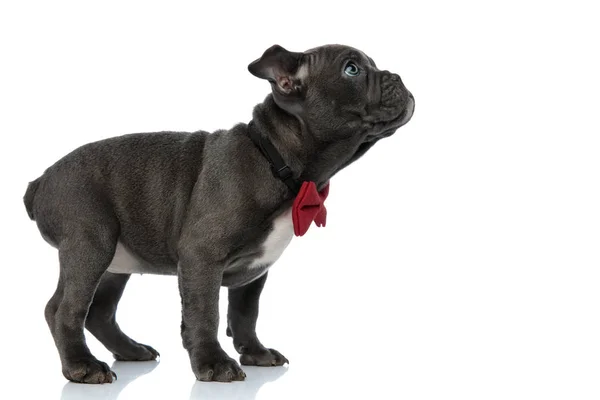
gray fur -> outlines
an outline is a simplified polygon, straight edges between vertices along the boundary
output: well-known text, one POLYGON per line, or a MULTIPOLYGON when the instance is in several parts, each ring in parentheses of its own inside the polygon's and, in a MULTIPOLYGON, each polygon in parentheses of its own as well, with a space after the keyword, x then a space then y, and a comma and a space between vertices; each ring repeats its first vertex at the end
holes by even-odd
MULTIPOLYGON (((273 176, 267 161, 248 136, 248 124, 238 124, 231 129, 214 132, 170 132, 130 134, 84 145, 61 159, 29 185, 24 200, 29 217, 35 220, 44 239, 59 250, 60 274, 57 289, 46 308, 45 315, 60 355, 65 377, 75 382, 97 383, 112 382, 113 374, 106 364, 95 359, 85 344, 83 328, 87 328, 120 360, 149 360, 159 355, 151 347, 134 342, 120 330, 114 318, 116 308, 129 276, 108 272, 118 242, 137 259, 145 273, 178 274, 182 303, 182 335, 184 347, 188 350, 193 371, 198 379, 221 381, 243 380, 245 375, 237 363, 223 351, 217 340, 219 287, 229 286, 228 331, 244 365, 282 365, 288 360, 276 350, 264 348, 256 336, 255 329, 260 293, 266 281, 268 265, 248 268, 262 253, 262 245, 272 228, 274 219, 290 208, 294 196, 285 184, 273 176)), ((397 75, 378 70, 372 60, 359 51, 346 46, 328 45, 300 53, 293 53, 275 45, 249 66, 250 73, 270 81, 273 90, 253 112, 253 127, 270 139, 300 181, 314 181, 320 189, 339 171, 360 157, 377 141, 390 135, 409 120, 414 110, 414 100, 397 75), (353 60, 361 69, 361 74, 353 78, 343 73, 347 60, 353 60)))

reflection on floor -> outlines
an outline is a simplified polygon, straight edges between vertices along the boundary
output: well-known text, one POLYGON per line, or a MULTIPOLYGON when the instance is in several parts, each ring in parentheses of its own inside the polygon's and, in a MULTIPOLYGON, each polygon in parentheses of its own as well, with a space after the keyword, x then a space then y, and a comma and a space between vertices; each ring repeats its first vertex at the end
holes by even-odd
MULTIPOLYGON (((101 399, 105 400, 112 399, 117 399, 125 387, 138 378, 151 372, 159 365, 159 361, 135 362, 125 362, 115 361, 110 368, 117 374, 118 378, 113 384, 95 385, 90 385, 67 382, 62 389, 61 400, 101 399)), ((189 399, 239 398, 254 399, 264 383, 275 381, 288 371, 287 367, 266 368, 262 367, 245 367, 244 369, 247 375, 245 382, 224 383, 209 383, 196 381, 193 385, 190 394, 189 399)))

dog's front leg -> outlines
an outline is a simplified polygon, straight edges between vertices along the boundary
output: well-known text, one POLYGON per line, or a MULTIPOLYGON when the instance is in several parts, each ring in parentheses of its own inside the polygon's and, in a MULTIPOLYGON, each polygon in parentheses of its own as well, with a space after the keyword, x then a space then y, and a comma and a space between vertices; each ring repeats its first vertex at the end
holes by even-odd
POLYGON ((188 249, 180 254, 178 270, 179 287, 182 300, 182 324, 181 328, 183 344, 189 354, 193 371, 198 380, 228 382, 236 380, 244 380, 245 374, 235 360, 229 357, 221 347, 217 338, 219 319, 218 301, 222 277, 222 266, 206 253, 196 249, 188 249))
POLYGON ((250 283, 242 287, 229 289, 228 322, 227 335, 233 337, 234 345, 235 349, 241 354, 240 360, 243 365, 272 366, 277 366, 289 363, 286 357, 274 349, 269 349, 262 345, 257 336, 256 331, 256 322, 258 317, 259 299, 267 277, 267 272, 264 275, 250 283))

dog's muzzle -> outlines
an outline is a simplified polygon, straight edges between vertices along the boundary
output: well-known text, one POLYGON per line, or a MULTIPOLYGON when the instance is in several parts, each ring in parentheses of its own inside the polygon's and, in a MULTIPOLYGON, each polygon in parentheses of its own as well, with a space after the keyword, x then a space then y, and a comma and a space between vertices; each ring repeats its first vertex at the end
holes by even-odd
POLYGON ((413 95, 409 92, 408 91, 408 96, 405 108, 401 115, 401 119, 398 126, 402 126, 409 122, 414 112, 415 103, 413 95))
POLYGON ((404 86, 399 75, 386 72, 385 71, 381 78, 381 104, 383 107, 394 108, 402 108, 403 103, 406 103, 408 92, 404 86))
POLYGON ((414 98, 404 85, 399 75, 384 71, 381 77, 381 100, 380 102, 381 110, 387 114, 386 116, 388 120, 397 120, 400 126, 406 124, 410 119, 414 111, 414 98))

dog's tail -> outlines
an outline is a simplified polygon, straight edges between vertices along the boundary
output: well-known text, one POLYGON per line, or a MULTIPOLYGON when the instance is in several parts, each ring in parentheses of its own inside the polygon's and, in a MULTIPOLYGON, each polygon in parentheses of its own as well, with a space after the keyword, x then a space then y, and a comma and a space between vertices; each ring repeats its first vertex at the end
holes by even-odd
POLYGON ((39 186, 41 177, 29 183, 25 194, 23 198, 24 203, 28 214, 31 220, 34 220, 33 207, 33 203, 35 196, 37 190, 39 186))

